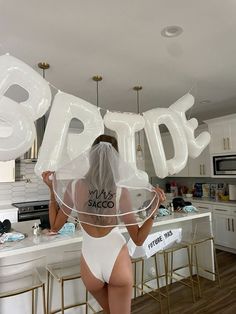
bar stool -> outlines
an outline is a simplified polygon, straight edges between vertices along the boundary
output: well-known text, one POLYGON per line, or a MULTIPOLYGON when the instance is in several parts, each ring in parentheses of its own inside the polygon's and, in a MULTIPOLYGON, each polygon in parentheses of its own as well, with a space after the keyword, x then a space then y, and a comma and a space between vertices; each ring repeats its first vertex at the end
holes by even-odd
POLYGON ((89 302, 89 298, 87 289, 85 287, 85 299, 84 301, 69 305, 65 305, 64 290, 64 286, 65 282, 69 281, 80 280, 83 285, 80 272, 80 262, 81 250, 76 250, 74 251, 64 251, 63 256, 63 262, 47 265, 47 314, 52 314, 60 312, 64 314, 65 310, 75 307, 84 306, 86 310, 86 314, 88 313, 88 309, 91 309, 93 313, 97 313, 96 312, 89 302), (51 311, 50 306, 52 294, 51 291, 51 283, 53 279, 60 284, 61 304, 61 308, 51 311))
POLYGON ((193 270, 195 267, 197 279, 193 282, 198 286, 198 293, 199 297, 202 297, 202 294, 200 280, 200 271, 206 272, 213 275, 215 280, 215 276, 218 282, 218 286, 221 287, 221 285, 218 265, 215 246, 214 241, 214 237, 212 229, 212 226, 210 222, 199 222, 201 223, 196 223, 194 228, 194 232, 184 236, 182 243, 186 243, 190 246, 191 266, 193 270), (212 256, 211 261, 213 258, 213 264, 212 266, 213 270, 207 269, 206 266, 203 266, 201 260, 199 263, 200 257, 200 249, 204 250, 203 249, 204 244, 208 244, 205 248, 205 254, 203 254, 204 261, 206 261, 205 256, 210 254, 212 256), (210 251, 209 249, 209 243, 210 245, 210 251))
POLYGON ((32 301, 31 302, 31 310, 32 314, 36 313, 36 307, 38 310, 38 305, 41 305, 44 314, 46 314, 45 289, 46 273, 45 269, 46 265, 46 256, 42 256, 37 258, 24 261, 24 262, 5 265, 0 265, 0 299, 12 297, 30 292, 31 292, 32 301), (39 290, 41 288, 42 299, 42 303, 37 302, 37 308, 36 303, 35 292, 39 290))
POLYGON ((161 276, 165 276, 166 286, 169 295, 170 286, 172 285, 173 281, 173 280, 177 281, 183 285, 190 288, 192 293, 192 298, 193 302, 195 302, 195 298, 194 283, 192 275, 192 271, 190 253, 190 248, 188 244, 182 243, 176 243, 171 246, 171 247, 158 252, 157 254, 159 257, 163 256, 164 268, 164 274, 161 276), (174 267, 174 259, 175 253, 176 253, 181 250, 185 250, 187 255, 187 263, 183 263, 185 264, 177 267, 174 267), (187 279, 185 275, 181 274, 181 270, 185 270, 183 269, 187 268, 189 278, 187 279))
POLYGON ((146 294, 147 294, 155 300, 160 304, 160 309, 161 313, 164 313, 163 310, 162 298, 166 298, 167 302, 167 309, 168 313, 170 312, 169 305, 169 297, 168 292, 166 289, 166 293, 163 293, 160 288, 160 284, 159 280, 161 277, 159 274, 157 262, 157 255, 155 254, 148 259, 152 261, 153 262, 151 262, 154 267, 154 274, 151 275, 151 277, 145 279, 145 265, 147 260, 143 258, 135 258, 131 259, 132 263, 134 266, 134 298, 138 297, 137 296, 137 290, 141 291, 141 295, 146 294), (137 269, 140 263, 141 265, 141 280, 139 283, 139 279, 137 275, 137 269), (158 288, 154 288, 148 283, 153 280, 157 281, 156 282, 156 287, 158 288), (157 292, 158 294, 158 298, 152 294, 150 293, 152 292, 157 292))

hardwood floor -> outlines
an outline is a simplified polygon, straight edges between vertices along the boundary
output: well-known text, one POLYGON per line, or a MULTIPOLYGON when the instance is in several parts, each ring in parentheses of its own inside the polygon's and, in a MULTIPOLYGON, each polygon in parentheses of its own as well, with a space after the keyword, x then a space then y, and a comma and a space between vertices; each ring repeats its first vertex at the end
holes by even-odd
MULTIPOLYGON (((204 314, 202 313, 211 314, 236 314, 236 254, 232 254, 224 251, 217 251, 217 257, 221 278, 221 283, 222 287, 220 289, 214 282, 201 278, 202 294, 204 295, 194 303, 192 303, 191 290, 178 283, 173 283, 170 293, 170 304, 171 314, 204 314)), ((154 300, 146 295, 132 301, 132 314, 156 314, 160 313, 160 308, 158 303, 154 300)), ((163 301, 164 313, 167 313, 167 309, 165 300, 163 301)))

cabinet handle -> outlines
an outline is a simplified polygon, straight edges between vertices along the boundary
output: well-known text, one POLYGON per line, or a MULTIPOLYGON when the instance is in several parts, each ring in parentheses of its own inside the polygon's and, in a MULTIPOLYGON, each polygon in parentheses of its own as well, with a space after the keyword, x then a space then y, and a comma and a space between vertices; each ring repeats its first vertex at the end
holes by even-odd
POLYGON ((230 231, 230 219, 229 218, 227 219, 228 223, 228 231, 230 231))
POLYGON ((227 146, 229 150, 231 149, 230 146, 230 140, 228 136, 227 139, 227 146))
POLYGON ((220 211, 224 211, 224 212, 229 210, 223 209, 215 209, 213 210, 220 211))
POLYGON ((223 138, 223 147, 225 151, 226 149, 226 140, 227 139, 223 138))
POLYGON ((234 233, 234 219, 232 219, 232 230, 234 233))

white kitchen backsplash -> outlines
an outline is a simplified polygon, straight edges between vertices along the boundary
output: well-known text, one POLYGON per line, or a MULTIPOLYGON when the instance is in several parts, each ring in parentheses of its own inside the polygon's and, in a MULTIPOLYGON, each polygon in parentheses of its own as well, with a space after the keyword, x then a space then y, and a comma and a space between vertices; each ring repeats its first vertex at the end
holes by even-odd
POLYGON ((40 200, 44 200, 49 198, 49 192, 48 188, 38 176, 34 172, 35 163, 20 163, 20 171, 21 181, 18 181, 10 183, 0 183, 0 204, 9 204, 17 202, 31 201, 40 200))

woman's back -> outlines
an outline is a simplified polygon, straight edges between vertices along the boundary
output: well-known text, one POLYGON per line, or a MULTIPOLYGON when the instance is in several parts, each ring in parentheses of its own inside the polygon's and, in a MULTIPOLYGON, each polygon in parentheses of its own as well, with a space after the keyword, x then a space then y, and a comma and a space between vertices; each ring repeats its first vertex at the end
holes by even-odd
POLYGON ((119 190, 117 191, 111 190, 106 192, 102 188, 102 191, 94 190, 92 186, 85 180, 79 180, 76 182, 72 183, 72 194, 74 202, 74 206, 78 213, 78 217, 82 227, 89 235, 96 238, 106 236, 117 224, 117 219, 116 215, 120 194, 119 190), (97 216, 99 212, 101 216, 97 216))

